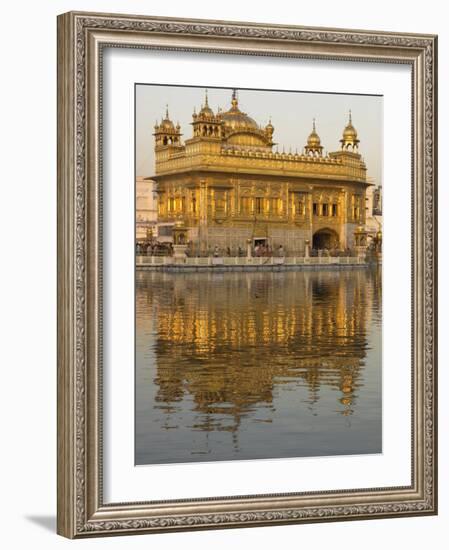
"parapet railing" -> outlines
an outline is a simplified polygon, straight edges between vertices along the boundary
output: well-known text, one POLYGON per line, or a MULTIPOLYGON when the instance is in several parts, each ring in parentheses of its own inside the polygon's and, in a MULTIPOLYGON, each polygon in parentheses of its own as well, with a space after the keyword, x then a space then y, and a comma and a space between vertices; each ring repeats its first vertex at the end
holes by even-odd
POLYGON ((284 265, 288 266, 295 265, 359 265, 367 263, 362 257, 343 256, 339 257, 328 256, 314 257, 196 257, 176 258, 172 256, 160 256, 138 255, 136 261, 136 266, 165 266, 174 265, 178 266, 182 265, 195 267, 196 266, 259 266, 284 265))

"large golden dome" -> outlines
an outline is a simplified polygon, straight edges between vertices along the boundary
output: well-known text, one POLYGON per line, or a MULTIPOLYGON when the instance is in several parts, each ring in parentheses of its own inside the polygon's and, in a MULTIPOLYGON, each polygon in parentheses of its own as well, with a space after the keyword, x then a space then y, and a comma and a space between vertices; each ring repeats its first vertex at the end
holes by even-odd
POLYGON ((232 132, 237 131, 260 130, 258 125, 255 120, 239 109, 235 90, 232 96, 231 107, 228 111, 219 113, 220 118, 223 122, 226 129, 232 132))
POLYGON ((273 145, 272 137, 274 129, 270 124, 265 130, 261 128, 254 119, 238 108, 238 100, 236 94, 236 90, 234 90, 232 95, 231 108, 225 112, 220 112, 216 115, 222 125, 223 134, 229 146, 265 148, 270 147, 273 145))

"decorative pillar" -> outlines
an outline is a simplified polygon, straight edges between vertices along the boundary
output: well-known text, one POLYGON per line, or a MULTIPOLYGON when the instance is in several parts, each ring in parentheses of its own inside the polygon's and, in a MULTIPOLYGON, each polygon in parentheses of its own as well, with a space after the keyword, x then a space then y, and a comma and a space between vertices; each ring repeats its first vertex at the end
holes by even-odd
POLYGON ((375 257, 378 264, 382 264, 382 232, 379 228, 379 230, 376 234, 375 241, 375 257))
POLYGON ((310 256, 310 241, 311 240, 307 239, 305 241, 305 258, 309 258, 310 256))
POLYGON ((207 185, 205 180, 200 180, 199 201, 199 245, 200 253, 207 253, 208 245, 207 209, 208 208, 207 193, 207 185))
POLYGON ((357 255, 357 257, 365 261, 366 257, 367 241, 367 233, 363 225, 359 224, 354 233, 355 243, 355 248, 357 255))
POLYGON ((247 241, 247 257, 248 259, 252 257, 252 251, 251 246, 252 242, 250 238, 248 238, 247 241))
POLYGON ((184 225, 182 221, 177 221, 173 229, 173 257, 175 263, 185 263, 186 255, 186 251, 188 247, 187 238, 187 229, 184 225))

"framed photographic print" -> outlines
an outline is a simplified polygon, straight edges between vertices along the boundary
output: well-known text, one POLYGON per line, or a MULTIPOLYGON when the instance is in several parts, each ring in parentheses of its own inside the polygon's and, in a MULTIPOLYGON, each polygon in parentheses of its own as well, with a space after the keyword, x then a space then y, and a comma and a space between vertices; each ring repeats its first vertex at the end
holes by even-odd
POLYGON ((58 533, 70 538, 122 534, 435 514, 437 510, 436 415, 436 36, 72 12, 58 17, 58 533))

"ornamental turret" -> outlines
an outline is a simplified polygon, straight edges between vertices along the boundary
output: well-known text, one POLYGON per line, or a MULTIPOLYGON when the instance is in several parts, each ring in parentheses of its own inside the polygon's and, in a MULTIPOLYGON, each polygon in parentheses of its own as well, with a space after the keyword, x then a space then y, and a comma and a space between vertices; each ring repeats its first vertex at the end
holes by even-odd
POLYGON ((265 133, 267 137, 268 141, 268 142, 270 145, 274 145, 273 138, 274 131, 274 127, 271 122, 271 116, 268 123, 265 127, 265 133))
POLYGON ((199 137, 209 139, 221 139, 222 135, 222 124, 219 113, 216 115, 210 107, 208 101, 208 94, 206 89, 205 96, 205 102, 202 106, 198 114, 197 114, 195 109, 192 116, 193 136, 194 138, 199 137))
POLYGON ((321 141, 319 136, 316 131, 315 119, 313 119, 313 126, 312 131, 308 137, 307 144, 304 149, 306 155, 311 156, 322 156, 323 152, 323 146, 321 145, 321 141))
POLYGON ((181 146, 181 136, 182 136, 179 123, 175 126, 170 118, 167 105, 166 109, 165 118, 164 117, 158 125, 157 120, 154 127, 155 145, 156 148, 175 146, 181 146))
POLYGON ((342 138, 340 141, 342 150, 351 151, 357 153, 358 151, 359 140, 357 136, 357 132, 352 123, 352 118, 351 111, 349 111, 349 119, 348 123, 344 129, 342 138))

